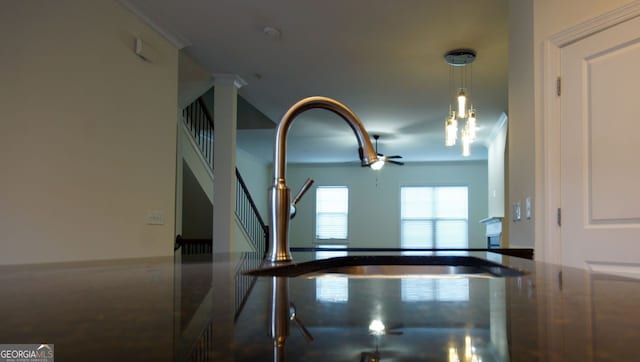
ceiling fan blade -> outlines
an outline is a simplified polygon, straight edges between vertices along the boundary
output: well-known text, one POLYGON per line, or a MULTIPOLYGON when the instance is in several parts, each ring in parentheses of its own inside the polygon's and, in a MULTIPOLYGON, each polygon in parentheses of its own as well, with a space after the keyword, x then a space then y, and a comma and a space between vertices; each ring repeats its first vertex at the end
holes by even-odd
POLYGON ((403 335, 403 331, 395 330, 388 330, 384 333, 387 335, 403 335))
POLYGON ((397 161, 391 160, 387 160, 384 162, 394 163, 392 164, 400 165, 404 165, 404 162, 397 161))
POLYGON ((373 136, 375 140, 375 150, 377 155, 383 162, 388 163, 386 162, 393 163, 399 165, 404 165, 404 162, 394 161, 391 159, 399 159, 403 158, 402 156, 398 155, 389 156, 385 156, 384 154, 378 152, 378 143, 379 135, 373 135, 373 136))

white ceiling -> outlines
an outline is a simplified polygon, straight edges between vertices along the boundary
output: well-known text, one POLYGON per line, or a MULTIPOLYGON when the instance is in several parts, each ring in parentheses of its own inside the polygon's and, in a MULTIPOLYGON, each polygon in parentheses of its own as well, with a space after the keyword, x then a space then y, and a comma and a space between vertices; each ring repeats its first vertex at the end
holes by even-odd
MULTIPOLYGON (((126 0, 128 4, 163 29, 191 44, 183 50, 213 73, 234 73, 249 83, 239 93, 276 123, 295 101, 308 96, 321 95, 337 99, 347 105, 360 117, 370 134, 380 134, 380 152, 387 154, 401 154, 407 162, 477 159, 486 159, 486 148, 483 144, 502 112, 507 112, 507 46, 508 41, 507 0, 334 0, 312 1, 287 0, 126 0), (459 147, 445 148, 443 142, 443 124, 453 97, 449 79, 449 67, 443 59, 444 52, 457 48, 473 48, 478 54, 473 66, 471 97, 478 112, 480 142, 473 143, 471 158, 461 158, 459 147), (281 30, 280 37, 268 37, 263 30, 266 25, 281 30)), ((300 116, 291 129, 288 145, 289 162, 347 162, 357 160, 357 143, 349 127, 330 112, 322 110, 312 110, 300 116)), ((273 130, 239 131, 238 146, 260 157, 271 159, 273 130)))

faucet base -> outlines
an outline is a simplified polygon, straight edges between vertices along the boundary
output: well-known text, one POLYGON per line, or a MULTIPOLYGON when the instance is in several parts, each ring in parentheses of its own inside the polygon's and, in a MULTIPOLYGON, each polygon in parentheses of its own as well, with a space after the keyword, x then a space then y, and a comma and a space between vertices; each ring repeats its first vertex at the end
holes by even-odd
POLYGON ((285 263, 293 261, 291 253, 281 254, 276 254, 275 256, 271 255, 274 253, 270 252, 267 257, 266 260, 273 264, 285 263))
POLYGON ((293 260, 290 251, 288 241, 288 232, 290 216, 290 190, 283 180, 276 180, 270 191, 270 203, 271 205, 270 214, 269 247, 266 255, 266 259, 271 262, 285 262, 293 260))

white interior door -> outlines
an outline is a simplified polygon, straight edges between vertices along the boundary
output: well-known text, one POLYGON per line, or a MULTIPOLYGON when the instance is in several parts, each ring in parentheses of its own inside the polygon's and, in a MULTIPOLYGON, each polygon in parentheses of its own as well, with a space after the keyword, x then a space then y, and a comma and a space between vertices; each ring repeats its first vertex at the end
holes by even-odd
POLYGON ((562 223, 561 232, 563 264, 594 270, 640 277, 640 17, 636 17, 579 40, 562 48, 561 55, 562 94, 560 98, 561 116, 561 192, 562 223))

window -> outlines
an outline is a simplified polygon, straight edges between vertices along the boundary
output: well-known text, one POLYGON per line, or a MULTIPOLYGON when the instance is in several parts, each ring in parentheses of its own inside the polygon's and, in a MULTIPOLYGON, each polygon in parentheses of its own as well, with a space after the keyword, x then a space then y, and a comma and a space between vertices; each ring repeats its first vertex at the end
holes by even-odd
POLYGON ((348 188, 345 186, 321 186, 316 189, 316 239, 347 239, 348 233, 348 188))
POLYGON ((401 187, 401 247, 406 248, 468 248, 468 187, 401 187))
MULTIPOLYGON (((319 277, 315 279, 316 285, 316 300, 320 302, 339 303, 344 303, 348 301, 349 291, 348 277, 319 277)), ((315 252, 315 259, 324 259, 333 257, 346 256, 348 251, 337 250, 320 250, 315 252)), ((318 248, 346 249, 346 245, 319 245, 318 248)))
POLYGON ((437 301, 440 302, 465 302, 469 300, 469 279, 465 278, 428 279, 401 279, 401 300, 407 302, 437 301))
MULTIPOLYGON (((468 187, 401 187, 401 247, 406 248, 468 248, 468 187)), ((411 302, 428 301, 455 302, 469 301, 469 279, 448 279, 402 279, 401 284, 401 297, 403 301, 411 302)), ((407 254, 420 252, 405 252, 407 254)))

